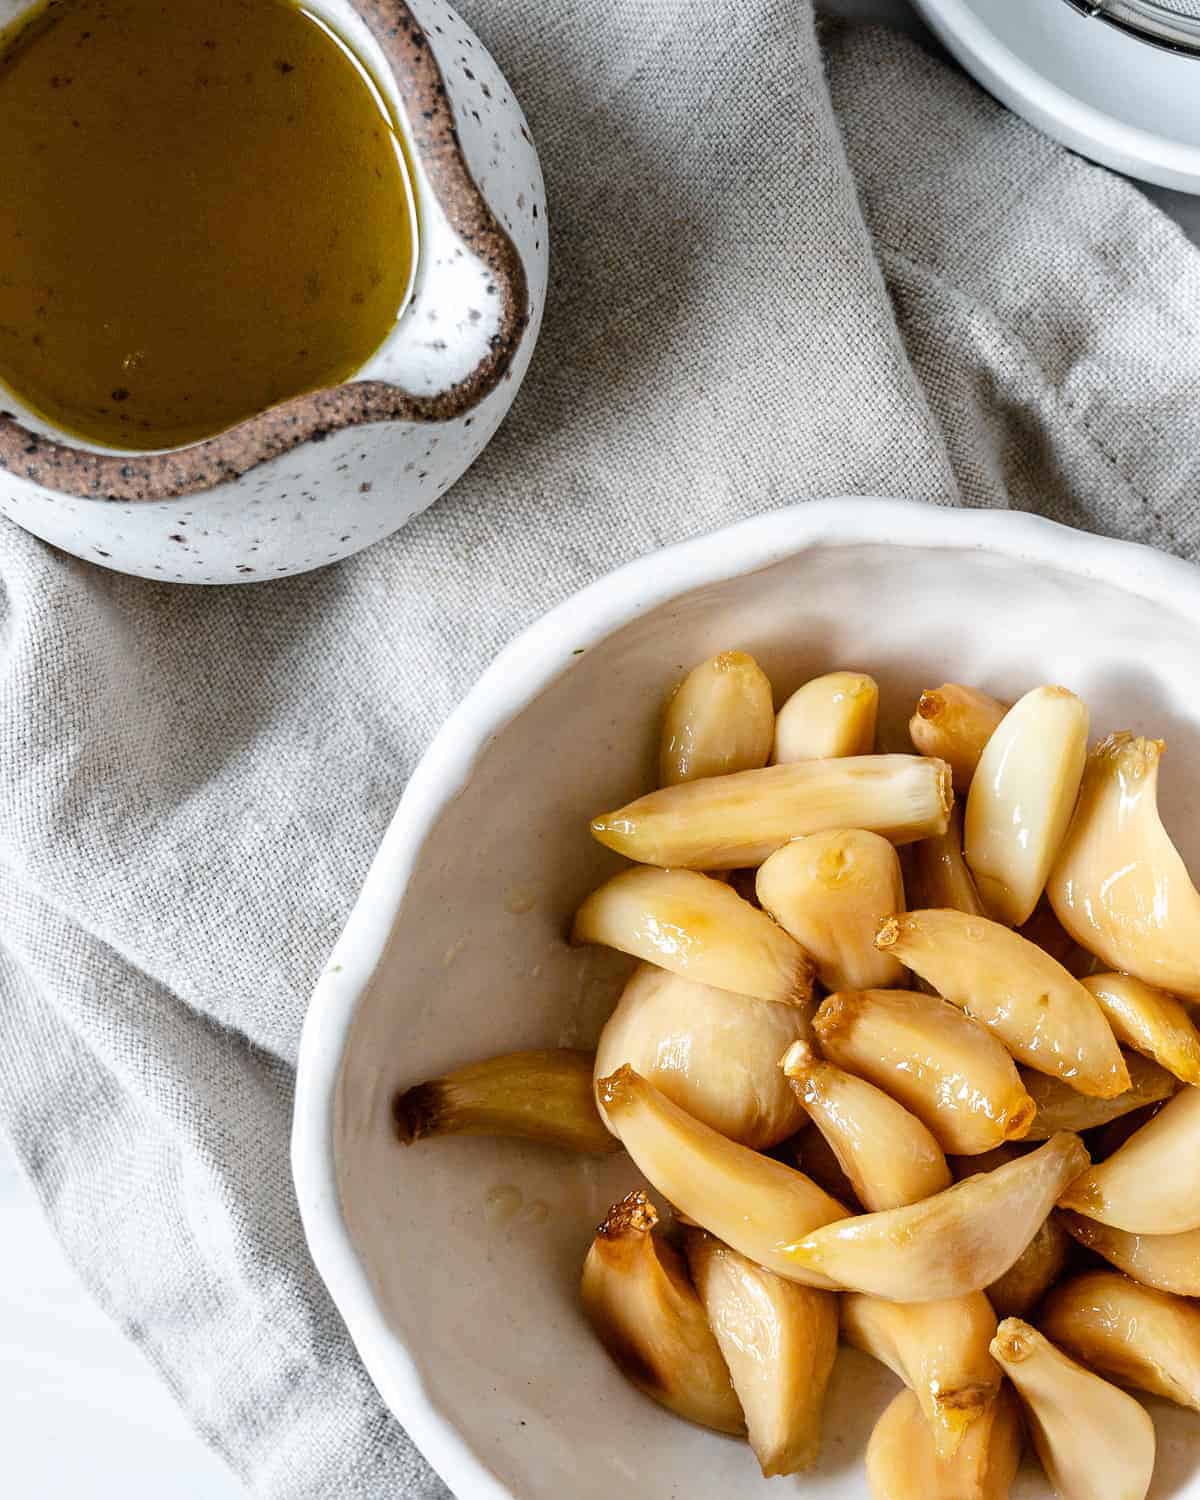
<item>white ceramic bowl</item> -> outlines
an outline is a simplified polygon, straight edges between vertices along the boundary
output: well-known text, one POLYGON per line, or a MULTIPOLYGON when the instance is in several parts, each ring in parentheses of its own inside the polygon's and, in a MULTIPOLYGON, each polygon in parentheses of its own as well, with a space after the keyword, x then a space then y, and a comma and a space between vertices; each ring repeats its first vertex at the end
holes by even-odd
MULTIPOLYGON (((643 559, 603 579, 546 616, 502 653, 439 734, 410 782, 351 918, 313 997, 302 1040, 293 1143, 295 1182, 313 1256, 383 1397, 461 1500, 606 1500, 626 1490, 647 1500, 793 1494, 795 1482, 762 1482, 747 1448, 676 1420, 626 1385, 592 1337, 577 1306, 578 1273, 594 1225, 610 1202, 639 1180, 624 1156, 581 1160, 519 1143, 465 1138, 398 1146, 388 1112, 394 1090, 474 1058, 528 1046, 591 1044, 607 1012, 624 962, 563 942, 575 904, 617 861, 588 837, 587 819, 647 787, 663 695, 687 666, 726 646, 753 651, 783 695, 809 675, 840 665, 871 670, 883 686, 883 745, 897 745, 919 689, 951 676, 1011 697, 1042 680, 1069 683, 1091 703, 1096 731, 1130 726, 1166 736, 1165 810, 1186 854, 1200 857, 1195 771, 1200 755, 1200 574, 1187 564, 1143 548, 1084 535, 1022 514, 947 510, 896 501, 846 499, 802 504, 643 559)), ((824 1459, 803 1492, 814 1500, 868 1496, 861 1458, 875 1417, 897 1382, 863 1355, 840 1355, 827 1411, 824 1459)), ((1155 1495, 1200 1495, 1194 1415, 1153 1402, 1161 1443, 1155 1495)), ((1031 1467, 1013 1497, 1050 1495, 1031 1467)))
POLYGON ((1118 171, 1178 191, 1200 194, 1200 58, 1166 51, 1055 0, 913 0, 917 10, 953 56, 995 96, 1047 134, 1081 154, 1118 171))

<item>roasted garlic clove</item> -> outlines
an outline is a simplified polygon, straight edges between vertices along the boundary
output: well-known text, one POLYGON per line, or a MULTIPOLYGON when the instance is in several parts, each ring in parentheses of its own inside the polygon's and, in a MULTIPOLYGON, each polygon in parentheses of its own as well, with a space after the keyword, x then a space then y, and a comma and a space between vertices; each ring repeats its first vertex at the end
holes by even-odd
MULTIPOLYGON (((1061 1224, 1057 1213, 1052 1213, 1042 1224, 1030 1242, 1006 1272, 985 1288, 988 1300, 998 1317, 1024 1316, 1036 1307, 1049 1287, 1058 1279, 1070 1256, 1071 1239, 1061 1224)), ((1024 1153, 1010 1143, 977 1157, 956 1157, 950 1164, 958 1180, 1006 1164, 1024 1153)))
POLYGON ((523 1138, 582 1152, 609 1152, 620 1148, 598 1114, 592 1087, 594 1057, 590 1052, 556 1049, 513 1053, 474 1063, 399 1093, 393 1102, 393 1115, 400 1138, 405 1144, 436 1135, 467 1134, 523 1138))
POLYGON ((765 1477, 790 1474, 811 1467, 819 1453, 823 1405, 838 1343, 838 1309, 836 1295, 783 1279, 702 1231, 689 1230, 685 1237, 687 1261, 711 1328, 726 1362, 745 1417, 750 1443, 765 1477))
POLYGON ((992 1031, 1015 1058, 1036 1070, 1057 1076, 1082 1093, 1108 1098, 1127 1090, 1131 1082, 1116 1041, 1095 999, 1060 964, 1018 934, 996 922, 955 911, 927 909, 898 915, 882 924, 875 942, 931 983, 940 994, 992 1031))
POLYGON ((692 1116, 739 1143, 759 1150, 773 1146, 798 1130, 805 1120, 802 1105, 778 1067, 779 1056, 793 1042, 809 1035, 808 1009, 756 999, 709 987, 646 964, 637 968, 600 1037, 596 1051, 595 1078, 605 1078, 626 1062, 692 1116))
POLYGON ((660 747, 660 784, 664 786, 766 766, 770 754, 776 728, 771 684, 752 656, 740 651, 726 651, 696 666, 678 687, 666 709, 660 747))
POLYGON ((904 1105, 926 1125, 944 1151, 971 1156, 1026 1134, 1035 1109, 1006 1050, 992 1035, 942 999, 913 991, 869 990, 831 995, 820 1005, 812 1024, 824 1055, 847 1070, 871 1081, 904 1105))
POLYGON ((802 1173, 733 1142, 687 1114, 628 1066, 597 1083, 598 1097, 608 1119, 639 1169, 658 1191, 692 1221, 753 1260, 792 1280, 827 1288, 832 1284, 823 1275, 798 1268, 782 1247, 820 1225, 845 1216, 848 1211, 802 1173))
POLYGON ((746 1426, 738 1398, 700 1297, 690 1282, 682 1256, 652 1231, 657 1221, 657 1210, 640 1190, 613 1206, 597 1233, 585 1261, 581 1286, 584 1310, 599 1339, 622 1373, 640 1390, 685 1419, 732 1435, 745 1436, 746 1426))
POLYGON ((1064 1132, 1034 1151, 992 1171, 968 1178, 932 1197, 907 1207, 830 1222, 785 1248, 784 1255, 794 1267, 821 1274, 842 1287, 899 1302, 918 1302, 957 1297, 981 1290, 1002 1276, 1027 1246, 1065 1187, 1088 1164, 1087 1152, 1079 1138, 1064 1132))
POLYGON ((592 821, 591 832, 600 842, 637 862, 664 867, 714 870, 757 865, 796 836, 840 828, 865 828, 901 844, 944 831, 952 799, 949 768, 941 761, 906 755, 871 755, 770 766, 661 789, 592 821))
POLYGON ((1034 1310, 1065 1269, 1071 1253, 1071 1239, 1061 1222, 1058 1213, 1053 1213, 1045 1220, 1029 1244, 1009 1269, 985 1289, 988 1300, 998 1317, 1025 1317, 1034 1310))
POLYGON ((1083 947, 1100 957, 1110 968, 1127 972, 1168 992, 1200 996, 1200 898, 1175 847, 1161 823, 1157 807, 1157 778, 1163 743, 1122 732, 1104 739, 1089 756, 1077 809, 1046 888, 1061 923, 1083 947))
POLYGON ((904 889, 899 858, 893 845, 879 835, 861 830, 835 830, 799 838, 773 853, 759 868, 755 890, 760 904, 814 959, 819 979, 829 989, 885 987, 902 983, 906 973, 900 962, 874 948, 873 937, 885 915, 904 909, 904 889))
POLYGON ((935 1445, 935 1436, 913 1391, 900 1391, 878 1419, 867 1448, 866 1461, 868 1480, 874 1500, 1007 1500, 1023 1449, 1023 1427, 1019 1406, 1011 1387, 1006 1384, 980 1417, 972 1423, 951 1459, 941 1459, 935 1445))
POLYGON ((776 720, 772 762, 780 764, 816 759, 868 755, 873 750, 879 695, 877 683, 865 674, 841 671, 821 676, 806 683, 792 694, 781 709, 776 720))
POLYGON ((1060 1500, 1144 1500, 1153 1472, 1156 1437, 1150 1417, 1136 1400, 1075 1362, 1026 1322, 1013 1318, 1002 1322, 990 1349, 1015 1386, 1025 1408, 1033 1443, 1060 1500))
POLYGON ((1200 1298, 1200 1230, 1160 1236, 1130 1234, 1074 1213, 1060 1212, 1056 1217, 1078 1242, 1099 1255, 1140 1283, 1179 1296, 1200 1298))
POLYGON ((1200 1308, 1182 1298, 1148 1288, 1112 1271, 1091 1271, 1060 1285, 1050 1294, 1038 1320, 1042 1333, 1082 1364, 1120 1384, 1156 1394, 1185 1407, 1200 1411, 1200 1308))
POLYGON ((1184 1005, 1174 996, 1128 974, 1105 973, 1084 978, 1081 982, 1096 999, 1118 1040, 1153 1059, 1184 1083, 1200 1086, 1200 1035, 1184 1005))
MULTIPOLYGON (((957 804, 952 811, 946 833, 918 841, 909 846, 910 870, 908 905, 917 908, 950 908, 974 916, 985 915, 984 907, 963 854, 962 815, 957 804)), ((902 910, 904 903, 899 903, 893 910, 902 910)))
POLYGON ((811 997, 813 966, 805 951, 764 913, 751 906, 722 882, 689 870, 663 870, 646 867, 621 871, 586 898, 576 913, 571 942, 604 944, 701 983, 766 1000, 804 1006, 811 997))
POLYGON ((1123 1056, 1130 1078, 1130 1087, 1121 1094, 1105 1099, 1084 1095, 1057 1078, 1025 1069, 1020 1070, 1022 1082, 1034 1104, 1036 1112, 1025 1138, 1030 1141, 1047 1139, 1059 1130, 1080 1132, 1096 1128, 1133 1111, 1171 1097, 1178 1089, 1178 1080, 1155 1062, 1135 1052, 1123 1050, 1123 1056))
POLYGON ((1200 1089, 1186 1086, 1106 1160, 1086 1170, 1067 1187, 1060 1200, 1061 1206, 1133 1234, 1172 1235, 1200 1228, 1200 1089))
POLYGON ((792 1082, 812 1122, 828 1141, 854 1189, 857 1198, 870 1212, 903 1206, 924 1199, 951 1185, 952 1177, 942 1151, 926 1126, 892 1097, 870 1083, 817 1056, 805 1040, 795 1041, 782 1059, 782 1070, 792 1082))
POLYGON ((952 767, 954 790, 965 793, 970 786, 976 766, 990 737, 1007 712, 1007 705, 975 689, 958 684, 946 683, 937 689, 923 692, 909 726, 911 741, 923 755, 940 757, 952 767))
POLYGON ((935 1451, 944 1462, 954 1454, 969 1426, 986 1411, 1000 1390, 1001 1372, 988 1351, 998 1321, 986 1295, 978 1292, 948 1300, 901 1304, 853 1292, 841 1298, 841 1331, 844 1341, 883 1362, 915 1393, 933 1433, 935 1451))
POLYGON ((1087 756, 1088 712, 1086 705, 1065 687, 1043 686, 1028 692, 1012 707, 988 739, 972 779, 964 819, 964 854, 990 916, 1015 927, 1027 921, 1037 904, 1073 813, 1087 756))

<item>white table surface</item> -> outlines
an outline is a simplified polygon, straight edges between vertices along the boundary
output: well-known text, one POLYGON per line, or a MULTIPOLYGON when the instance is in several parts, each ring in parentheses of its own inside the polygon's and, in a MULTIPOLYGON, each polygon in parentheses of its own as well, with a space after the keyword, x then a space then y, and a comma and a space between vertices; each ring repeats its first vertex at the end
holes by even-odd
MULTIPOLYGON (((15 1500, 208 1500, 245 1500, 245 1490, 191 1429, 141 1353, 128 1344, 90 1300, 44 1224, 36 1200, 0 1141, 0 1450, 3 1454, 3 1492, 15 1500)), ((825 0, 825 8, 843 15, 895 24, 915 35, 927 35, 904 0, 825 0)), ((1200 199, 1148 187, 1144 189, 1200 244, 1200 199)))

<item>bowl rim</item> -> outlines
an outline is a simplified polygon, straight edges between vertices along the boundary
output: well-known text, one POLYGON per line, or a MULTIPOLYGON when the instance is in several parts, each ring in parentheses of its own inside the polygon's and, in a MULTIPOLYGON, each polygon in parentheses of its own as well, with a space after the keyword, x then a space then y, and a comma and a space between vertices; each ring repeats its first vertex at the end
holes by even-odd
POLYGON ((433 738, 410 778, 341 934, 314 989, 300 1039, 291 1145, 294 1184, 309 1251, 373 1382, 425 1457, 461 1500, 520 1500, 481 1458, 430 1396, 414 1357, 387 1326, 341 1213, 334 1151, 338 1082, 345 1047, 358 1003, 382 958, 421 849, 443 812, 466 784, 483 749, 518 713, 587 650, 642 613, 702 587, 758 571, 817 547, 871 545, 994 553, 1108 584, 1176 610, 1200 628, 1200 574, 1191 563, 1144 545, 1091 534, 1024 512, 942 507, 928 502, 879 497, 838 496, 795 504, 650 553, 622 566, 568 597, 517 635, 494 659, 433 738))
MULTIPOLYGON (((1038 72, 1037 65, 1018 55, 998 37, 970 0, 913 0, 919 13, 948 51, 992 94, 1047 134, 1086 157, 1137 178, 1178 191, 1200 193, 1200 146, 1123 121, 1038 72)), ((1115 39, 1123 35, 1128 45, 1146 49, 1145 40, 1111 27, 1115 39)), ((1091 25, 1093 18, 1076 10, 1075 19, 1080 26, 1091 25)), ((1184 56, 1171 48, 1157 47, 1159 55, 1184 56)))

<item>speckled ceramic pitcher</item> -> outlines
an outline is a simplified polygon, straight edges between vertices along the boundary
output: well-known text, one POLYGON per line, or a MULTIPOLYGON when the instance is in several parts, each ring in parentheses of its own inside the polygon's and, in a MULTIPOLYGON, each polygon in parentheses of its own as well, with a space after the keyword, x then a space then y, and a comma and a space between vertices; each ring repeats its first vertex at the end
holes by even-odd
MULTIPOLYGON (((411 298, 385 343, 351 381, 287 401, 205 442, 171 451, 127 453, 90 447, 62 436, 0 392, 0 511, 44 540, 103 566, 152 578, 199 583, 261 580, 301 572, 353 553, 395 530, 448 489, 484 448, 509 408, 530 359, 544 305, 548 252, 543 183, 535 149, 519 105, 482 43, 443 0, 304 0, 309 9, 332 25, 370 70, 389 103, 408 148, 419 220, 418 259, 411 298)), ((28 0, 0 0, 0 26, 20 15, 28 0)))

